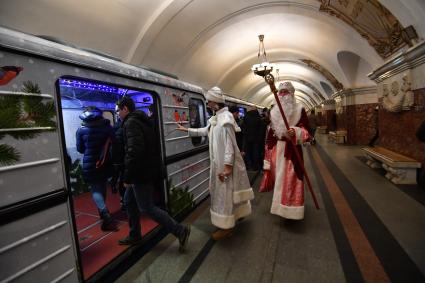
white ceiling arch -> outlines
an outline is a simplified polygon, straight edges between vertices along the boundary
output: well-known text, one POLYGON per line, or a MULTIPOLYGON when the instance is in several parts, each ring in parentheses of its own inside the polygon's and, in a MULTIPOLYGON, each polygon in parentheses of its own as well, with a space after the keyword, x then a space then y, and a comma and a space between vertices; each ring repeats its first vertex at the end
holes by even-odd
MULTIPOLYGON (((208 88, 216 84, 225 91, 239 97, 256 97, 254 92, 260 89, 261 79, 250 74, 251 65, 257 63, 258 34, 264 34, 266 50, 270 61, 281 62, 290 62, 301 59, 312 60, 322 66, 347 88, 374 85, 367 79, 366 68, 358 68, 355 79, 347 77, 338 61, 337 54, 343 50, 359 56, 374 70, 384 62, 370 44, 352 27, 338 18, 319 11, 321 0, 294 0, 280 1, 246 0, 229 1, 225 0, 117 0, 113 1, 93 0, 89 1, 75 0, 48 1, 44 0, 15 0, 0 2, 0 24, 29 33, 51 35, 81 46, 98 50, 112 55, 132 64, 142 65, 174 74, 186 81, 208 88)), ((419 35, 423 36, 424 25, 420 20, 424 10, 423 0, 411 0, 404 3, 394 0, 378 0, 406 24, 412 24, 417 28, 419 35)), ((327 99, 330 92, 323 89, 319 82, 332 86, 319 72, 310 70, 311 75, 301 74, 294 69, 294 72, 280 73, 290 78, 303 80, 312 85, 327 99)), ((312 95, 311 100, 317 103, 313 91, 306 90, 307 95, 312 95)), ((355 0, 346 0, 351 3, 355 0)))
MULTIPOLYGON (((306 96, 308 96, 309 100, 314 105, 318 105, 324 100, 322 99, 318 99, 311 88, 302 83, 298 82, 296 78, 287 78, 284 80, 282 80, 276 83, 276 86, 278 86, 280 82, 286 81, 290 81, 294 86, 294 88, 302 94, 306 96)), ((272 93, 271 92, 269 86, 264 83, 265 84, 259 84, 253 92, 252 93, 254 94, 247 99, 246 97, 245 100, 252 101, 256 101, 254 102, 261 105, 261 101, 268 95, 272 93)))

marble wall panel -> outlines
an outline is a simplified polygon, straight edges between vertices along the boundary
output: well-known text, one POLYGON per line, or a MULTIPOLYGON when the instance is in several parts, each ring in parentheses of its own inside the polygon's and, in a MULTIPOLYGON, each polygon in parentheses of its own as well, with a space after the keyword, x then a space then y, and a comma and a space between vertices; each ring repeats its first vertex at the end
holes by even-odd
POLYGON ((425 120, 425 89, 414 90, 415 98, 415 103, 413 109, 409 111, 404 111, 397 113, 390 112, 380 109, 379 114, 379 129, 380 133, 379 140, 379 145, 394 151, 410 157, 422 162, 423 166, 425 166, 425 143, 420 142, 416 137, 416 132, 421 122, 425 120))
POLYGON ((369 143, 374 136, 378 128, 378 124, 379 116, 378 110, 376 108, 377 104, 361 104, 355 106, 356 116, 355 140, 355 144, 361 145, 365 145, 369 143))
POLYGON ((335 131, 336 129, 336 111, 334 110, 326 110, 326 123, 328 131, 335 131))

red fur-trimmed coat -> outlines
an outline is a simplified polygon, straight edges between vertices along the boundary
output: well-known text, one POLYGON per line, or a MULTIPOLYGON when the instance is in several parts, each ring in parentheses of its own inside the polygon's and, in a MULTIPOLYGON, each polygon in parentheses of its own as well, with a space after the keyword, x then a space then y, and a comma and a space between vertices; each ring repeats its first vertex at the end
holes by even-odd
POLYGON ((294 125, 290 125, 295 131, 294 143, 290 142, 289 137, 284 136, 280 139, 276 137, 272 126, 268 133, 266 141, 266 149, 271 150, 266 156, 264 169, 267 169, 267 164, 270 164, 270 170, 275 170, 274 174, 272 171, 270 176, 274 176, 274 194, 271 209, 271 213, 290 219, 304 219, 304 187, 302 166, 298 161, 295 152, 297 149, 302 161, 302 149, 301 145, 310 139, 308 119, 304 108, 300 108, 301 113, 297 113, 300 118, 294 125))

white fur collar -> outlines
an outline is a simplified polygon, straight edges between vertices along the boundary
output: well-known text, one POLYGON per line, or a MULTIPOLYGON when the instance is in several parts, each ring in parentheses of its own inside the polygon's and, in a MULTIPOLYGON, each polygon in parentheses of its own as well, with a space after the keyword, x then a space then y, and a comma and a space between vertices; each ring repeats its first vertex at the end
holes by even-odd
POLYGON ((237 125, 236 121, 231 113, 229 112, 227 107, 225 107, 216 112, 217 119, 217 123, 221 126, 230 125, 232 125, 234 129, 236 132, 240 131, 240 129, 237 125))

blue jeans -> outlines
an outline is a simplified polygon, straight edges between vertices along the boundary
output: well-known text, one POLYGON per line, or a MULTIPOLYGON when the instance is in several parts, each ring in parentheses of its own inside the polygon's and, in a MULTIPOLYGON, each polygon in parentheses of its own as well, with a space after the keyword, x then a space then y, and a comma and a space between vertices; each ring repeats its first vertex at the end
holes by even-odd
POLYGON ((97 207, 101 215, 103 215, 101 214, 107 211, 105 201, 107 185, 107 181, 98 181, 100 182, 91 183, 89 184, 93 200, 97 207))
POLYGON ((153 184, 143 184, 145 185, 136 184, 127 188, 124 196, 125 206, 126 204, 129 221, 130 232, 129 234, 131 238, 141 238, 140 212, 145 213, 162 226, 169 232, 173 233, 178 239, 184 231, 184 226, 177 223, 174 219, 169 216, 167 212, 156 206, 153 201, 153 194, 154 188, 153 184))

